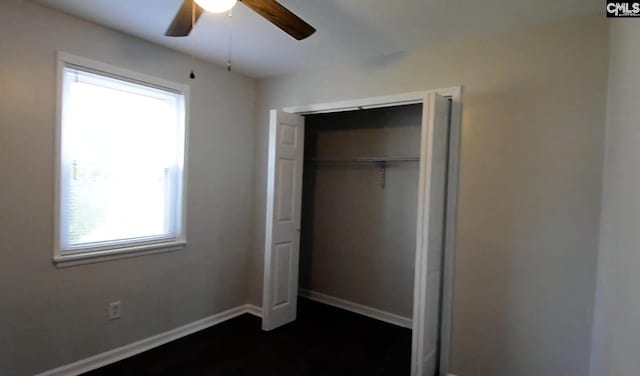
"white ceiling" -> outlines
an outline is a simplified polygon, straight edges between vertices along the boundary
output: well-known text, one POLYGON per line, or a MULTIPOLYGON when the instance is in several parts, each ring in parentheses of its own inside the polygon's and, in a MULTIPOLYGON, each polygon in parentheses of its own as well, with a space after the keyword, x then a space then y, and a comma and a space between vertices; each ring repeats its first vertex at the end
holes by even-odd
MULTIPOLYGON (((298 42, 239 3, 234 9, 232 41, 233 70, 252 77, 264 77, 320 67, 329 64, 352 64, 383 59, 434 43, 465 36, 491 33, 588 14, 603 13, 604 3, 600 0, 279 0, 282 4, 314 26, 318 31, 308 39, 298 42)), ((229 20, 227 15, 205 13, 188 38, 170 38, 163 35, 183 0, 33 0, 40 3, 117 30, 226 66, 229 35, 229 20)))

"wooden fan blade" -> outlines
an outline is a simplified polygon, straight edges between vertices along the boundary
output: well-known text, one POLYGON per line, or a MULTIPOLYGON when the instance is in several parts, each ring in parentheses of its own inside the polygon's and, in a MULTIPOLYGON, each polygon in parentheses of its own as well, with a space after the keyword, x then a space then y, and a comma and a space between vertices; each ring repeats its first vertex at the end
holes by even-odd
POLYGON ((192 29, 193 25, 197 21, 204 11, 204 9, 199 6, 192 0, 184 0, 181 6, 171 24, 165 33, 165 36, 174 37, 179 37, 188 36, 192 29), (195 17, 193 17, 193 7, 195 7, 195 17))
POLYGON ((297 16, 286 8, 274 0, 238 0, 254 11, 296 39, 299 40, 305 39, 314 33, 316 29, 297 16))

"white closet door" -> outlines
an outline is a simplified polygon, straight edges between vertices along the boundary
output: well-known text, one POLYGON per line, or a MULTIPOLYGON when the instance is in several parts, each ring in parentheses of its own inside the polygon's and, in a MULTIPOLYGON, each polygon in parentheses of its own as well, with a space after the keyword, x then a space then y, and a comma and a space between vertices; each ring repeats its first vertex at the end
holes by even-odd
POLYGON ((297 307, 299 250, 300 240, 301 204, 304 139, 304 117, 278 111, 272 110, 270 114, 270 127, 269 132, 267 194, 263 306, 263 330, 271 330, 295 320, 297 307))
POLYGON ((439 338, 441 297, 442 263, 444 244, 444 222, 446 191, 446 182, 450 104, 448 99, 433 93, 424 98, 423 107, 423 128, 421 144, 421 154, 419 200, 415 281, 412 359, 412 376, 436 376, 436 368, 439 355, 439 338))

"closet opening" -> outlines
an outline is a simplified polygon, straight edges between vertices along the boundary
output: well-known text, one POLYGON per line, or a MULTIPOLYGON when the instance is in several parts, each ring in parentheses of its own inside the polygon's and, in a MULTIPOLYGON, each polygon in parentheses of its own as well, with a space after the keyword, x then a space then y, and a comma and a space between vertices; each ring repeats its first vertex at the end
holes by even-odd
POLYGON ((297 327, 308 328, 311 333, 335 333, 327 348, 337 346, 358 359, 357 354, 365 356, 359 364, 374 358, 379 367, 390 366, 389 372, 425 376, 446 375, 448 370, 450 315, 459 133, 460 87, 437 91, 295 108, 287 112, 273 110, 270 117, 263 299, 263 330, 271 330, 295 321, 297 327))
MULTIPOLYGON (((385 360, 379 367, 389 367, 389 372, 408 375, 410 371, 411 344, 418 197, 422 104, 410 104, 400 106, 309 115, 305 116, 304 170, 303 174, 301 232, 299 267, 299 296, 321 304, 325 304, 384 322, 378 323, 345 315, 343 319, 352 322, 352 328, 335 340, 374 342, 385 360), (358 336, 359 326, 366 326, 372 337, 358 336)), ((317 317, 311 310, 327 310, 317 305, 299 301, 298 318, 317 317)), ((326 321, 318 316, 317 325, 322 325, 326 321)))

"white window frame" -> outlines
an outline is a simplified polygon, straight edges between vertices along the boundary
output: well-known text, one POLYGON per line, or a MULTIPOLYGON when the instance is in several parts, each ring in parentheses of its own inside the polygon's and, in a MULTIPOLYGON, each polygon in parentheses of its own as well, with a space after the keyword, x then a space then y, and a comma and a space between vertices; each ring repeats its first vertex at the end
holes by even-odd
POLYGON ((190 86, 169 81, 89 59, 58 51, 57 55, 56 74, 57 83, 56 90, 55 157, 54 240, 53 260, 56 266, 63 267, 155 253, 174 251, 184 249, 187 244, 186 236, 187 226, 186 217, 187 196, 189 120, 190 86), (102 247, 89 247, 73 251, 63 251, 61 244, 61 194, 62 184, 61 173, 62 169, 61 162, 62 152, 61 148, 62 136, 62 110, 63 76, 65 67, 76 68, 104 76, 175 92, 181 94, 184 98, 184 142, 182 188, 179 213, 180 219, 179 231, 175 237, 148 241, 118 242, 102 247))

